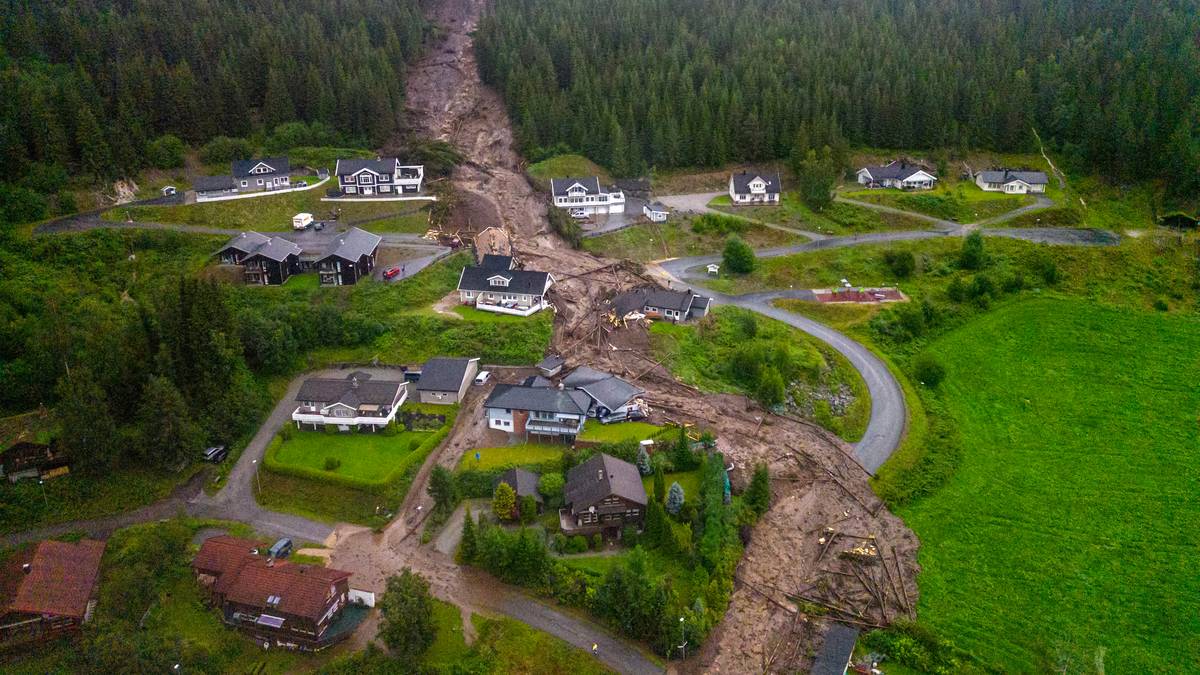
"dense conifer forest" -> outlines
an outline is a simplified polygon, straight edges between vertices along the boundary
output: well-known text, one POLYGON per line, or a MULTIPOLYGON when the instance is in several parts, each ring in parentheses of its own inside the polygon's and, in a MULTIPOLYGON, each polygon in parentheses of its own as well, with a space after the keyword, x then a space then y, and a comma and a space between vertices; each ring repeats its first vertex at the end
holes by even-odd
POLYGON ((196 146, 217 136, 242 137, 292 121, 321 123, 345 142, 378 145, 397 128, 403 108, 403 65, 418 54, 427 25, 416 0, 284 0, 176 2, 169 0, 65 0, 53 2, 12 0, 0 15, 0 158, 11 182, 22 176, 34 191, 47 192, 65 171, 98 179, 129 175, 153 162, 148 145, 166 133, 196 146))
POLYGON ((1194 0, 1010 0, 901 2, 896 0, 832 3, 809 0, 616 0, 600 3, 583 0, 505 0, 481 25, 477 39, 483 77, 505 96, 525 150, 534 159, 561 144, 607 164, 616 174, 638 174, 648 167, 715 166, 732 161, 769 160, 788 156, 798 136, 811 145, 843 137, 855 145, 890 148, 1026 151, 1037 149, 1033 129, 1073 167, 1125 179, 1169 176, 1180 193, 1200 186, 1200 13, 1194 0))

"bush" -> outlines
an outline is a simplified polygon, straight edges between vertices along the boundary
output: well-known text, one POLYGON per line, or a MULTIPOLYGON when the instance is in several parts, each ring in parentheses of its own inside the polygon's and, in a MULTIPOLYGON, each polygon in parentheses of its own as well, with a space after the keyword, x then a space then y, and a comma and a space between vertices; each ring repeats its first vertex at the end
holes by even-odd
POLYGON ((737 274, 747 274, 754 271, 756 264, 755 252, 747 243, 735 234, 729 238, 723 251, 723 266, 730 271, 737 274))
POLYGON ((945 377, 945 367, 934 357, 926 352, 916 357, 914 364, 914 373, 919 382, 930 388, 936 388, 945 377))
POLYGON ((554 551, 561 553, 567 552, 568 542, 567 538, 562 532, 557 532, 551 537, 550 546, 554 551))
POLYGON ((537 514, 537 503, 534 497, 530 495, 520 496, 518 509, 520 522, 523 524, 531 524, 536 520, 537 514))
POLYGON ((588 540, 582 535, 574 535, 567 540, 565 548, 565 553, 582 553, 588 551, 588 540))
POLYGON ((621 531, 621 542, 628 547, 638 546, 640 537, 636 526, 632 525, 625 525, 621 531))
POLYGON ((743 234, 748 228, 748 223, 744 219, 710 213, 706 213, 694 218, 691 228, 694 233, 701 234, 716 234, 720 235, 743 234))
POLYGON ((225 164, 237 159, 246 159, 252 157, 255 151, 255 146, 246 139, 220 136, 211 140, 202 147, 199 153, 201 161, 207 164, 225 164))
POLYGON ((986 256, 982 234, 978 230, 974 230, 965 238, 960 253, 958 261, 960 268, 968 270, 977 270, 982 268, 986 262, 986 256))
POLYGON ((602 549, 604 543, 603 536, 599 533, 597 533, 592 536, 591 541, 591 546, 592 550, 598 551, 602 549))
POLYGON ((326 457, 324 463, 324 469, 327 471, 334 471, 341 467, 341 463, 340 459, 332 457, 326 457))
POLYGON ((764 406, 771 407, 783 404, 786 394, 786 386, 778 370, 772 367, 763 368, 756 391, 757 398, 764 406))
POLYGON ((152 167, 163 169, 183 167, 186 147, 181 139, 173 135, 167 134, 148 143, 146 149, 146 159, 152 167))
POLYGON ((915 257, 911 251, 888 250, 883 253, 883 264, 898 278, 909 278, 914 271, 916 266, 915 257))
POLYGON ((289 424, 284 424, 280 431, 279 437, 285 442, 292 440, 296 431, 295 427, 289 424))
POLYGON ((1157 298, 1153 304, 1154 309, 1158 311, 1163 312, 1168 311, 1169 307, 1167 302, 1162 298, 1157 298))

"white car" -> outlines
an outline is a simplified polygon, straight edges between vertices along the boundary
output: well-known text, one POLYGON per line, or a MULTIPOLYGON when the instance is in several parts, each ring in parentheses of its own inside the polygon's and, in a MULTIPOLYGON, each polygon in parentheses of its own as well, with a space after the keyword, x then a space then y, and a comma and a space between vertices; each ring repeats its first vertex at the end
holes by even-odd
POLYGON ((485 371, 479 371, 474 380, 474 385, 481 386, 487 383, 490 379, 490 371, 483 370, 485 371))
POLYGON ((577 209, 570 209, 569 214, 572 218, 579 219, 585 219, 589 216, 586 211, 587 210, 575 208, 577 209))

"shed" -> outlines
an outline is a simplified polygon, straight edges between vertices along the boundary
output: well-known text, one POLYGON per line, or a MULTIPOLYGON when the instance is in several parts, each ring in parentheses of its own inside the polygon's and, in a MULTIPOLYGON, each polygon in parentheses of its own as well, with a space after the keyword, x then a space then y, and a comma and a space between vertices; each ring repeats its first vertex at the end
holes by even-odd
POLYGON ((547 355, 537 366, 540 373, 546 377, 552 377, 560 373, 565 363, 565 359, 558 355, 547 355))

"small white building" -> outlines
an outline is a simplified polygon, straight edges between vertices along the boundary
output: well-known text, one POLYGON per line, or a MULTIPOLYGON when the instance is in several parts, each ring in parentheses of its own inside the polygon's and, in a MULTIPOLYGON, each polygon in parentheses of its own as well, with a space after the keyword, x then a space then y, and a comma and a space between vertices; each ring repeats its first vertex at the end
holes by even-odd
POLYGON ((1015 171, 1003 169, 981 171, 976 174, 975 181, 978 187, 985 191, 992 192, 1001 192, 1010 194, 1045 193, 1048 183, 1048 176, 1042 171, 1015 171))
POLYGON ((614 186, 604 191, 601 187, 597 176, 576 178, 556 178, 551 180, 551 189, 554 205, 559 208, 580 210, 589 215, 600 214, 623 213, 625 208, 625 194, 614 186))
POLYGON ((669 212, 668 208, 660 202, 649 202, 643 206, 643 214, 652 222, 660 223, 668 221, 669 212))
POLYGON ((778 173, 761 173, 739 172, 731 175, 729 182, 729 195, 733 205, 750 205, 779 204, 781 191, 781 183, 778 173))
POLYGON ((716 276, 719 275, 720 265, 716 263, 711 263, 706 266, 707 272, 710 276, 716 276))
POLYGON ((857 171, 857 179, 860 184, 872 188, 893 188, 905 190, 922 189, 931 189, 938 179, 931 171, 919 165, 907 163, 903 160, 895 160, 886 165, 878 166, 866 166, 857 171))

